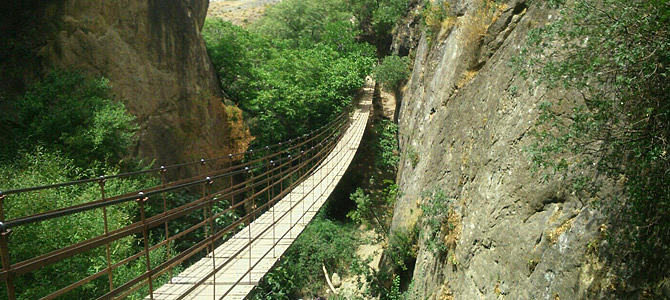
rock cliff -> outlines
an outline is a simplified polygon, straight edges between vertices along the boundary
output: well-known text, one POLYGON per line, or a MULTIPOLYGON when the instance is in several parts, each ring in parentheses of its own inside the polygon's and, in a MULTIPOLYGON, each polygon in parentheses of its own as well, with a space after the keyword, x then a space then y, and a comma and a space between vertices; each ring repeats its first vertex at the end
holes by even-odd
MULTIPOLYGON (((5 3, 2 14, 7 18, 2 23, 3 35, 13 35, 20 47, 7 47, 15 53, 26 53, 21 58, 16 55, 8 59, 18 59, 24 68, 24 75, 11 74, 11 81, 2 84, 9 91, 19 89, 34 79, 54 68, 79 69, 92 76, 103 76, 110 79, 112 92, 116 99, 124 102, 129 111, 136 116, 140 127, 139 142, 132 152, 132 156, 155 159, 157 164, 169 164, 225 154, 237 147, 230 133, 230 119, 221 103, 221 92, 200 33, 208 7, 208 0, 171 1, 167 0, 117 1, 62 0, 58 1, 26 1, 29 3, 5 3)), ((3 61, 3 67, 7 67, 8 61, 3 61)))
POLYGON ((578 299, 605 297, 616 286, 614 276, 594 253, 602 242, 604 218, 600 212, 572 193, 568 183, 558 178, 545 182, 532 172, 529 156, 524 150, 533 140, 529 132, 538 117, 538 105, 542 99, 557 99, 559 92, 536 86, 516 74, 509 62, 524 44, 529 30, 556 18, 550 11, 520 0, 494 1, 455 0, 446 2, 451 14, 430 30, 420 27, 421 3, 414 3, 394 42, 397 51, 408 51, 414 62, 411 78, 401 93, 399 115, 399 142, 402 154, 397 181, 402 192, 394 211, 392 231, 419 226, 422 231, 427 226, 421 208, 436 191, 442 191, 449 201, 446 224, 442 224, 440 240, 448 249, 443 251, 432 249, 424 237, 419 239, 419 250, 413 274, 412 294, 418 299, 578 299))

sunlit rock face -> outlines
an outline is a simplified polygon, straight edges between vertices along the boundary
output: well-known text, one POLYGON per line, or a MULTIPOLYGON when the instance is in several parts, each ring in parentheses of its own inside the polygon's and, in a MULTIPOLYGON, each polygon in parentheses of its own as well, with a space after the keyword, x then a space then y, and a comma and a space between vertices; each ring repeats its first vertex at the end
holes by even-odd
POLYGON ((551 20, 552 12, 518 0, 496 1, 488 15, 481 11, 482 1, 449 1, 454 19, 445 20, 430 32, 422 30, 416 16, 421 10, 419 5, 414 6, 396 34, 394 45, 396 52, 405 52, 415 59, 411 76, 399 99, 399 142, 402 152, 398 178, 401 194, 395 208, 392 230, 422 226, 421 206, 427 203, 431 193, 441 190, 449 201, 448 224, 443 225, 440 243, 446 245, 447 251, 434 251, 419 237, 419 250, 413 274, 412 294, 418 299, 567 299, 605 298, 611 278, 588 244, 599 240, 603 222, 602 215, 585 200, 574 196, 568 183, 558 176, 547 183, 531 170, 531 162, 525 148, 534 141, 529 132, 538 116, 538 106, 541 101, 560 97, 577 102, 576 97, 532 85, 533 78, 525 79, 515 73, 509 62, 525 43, 529 30, 551 20))

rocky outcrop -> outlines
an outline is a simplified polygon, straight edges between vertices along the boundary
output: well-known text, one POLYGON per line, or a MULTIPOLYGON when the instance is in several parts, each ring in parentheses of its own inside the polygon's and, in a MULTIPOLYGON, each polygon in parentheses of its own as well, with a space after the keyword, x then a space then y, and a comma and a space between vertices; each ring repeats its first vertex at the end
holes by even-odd
MULTIPOLYGON (((110 79, 111 90, 116 99, 124 102, 129 111, 136 116, 140 126, 139 141, 133 151, 133 156, 154 159, 159 164, 169 164, 225 154, 236 146, 230 137, 227 116, 221 103, 221 91, 200 33, 208 7, 208 0, 190 0, 172 1, 168 0, 118 1, 63 0, 59 1, 29 1, 37 4, 5 4, 17 10, 13 12, 25 19, 10 18, 2 28, 26 37, 18 41, 31 41, 26 47, 30 59, 39 70, 28 71, 42 74, 53 68, 78 69, 92 76, 103 76, 110 79), (31 31, 26 26, 36 26, 39 30, 31 31), (31 19, 41 22, 32 24, 31 19)), ((12 12, 6 10, 2 13, 9 16, 12 12)))
MULTIPOLYGON (((397 180, 402 192, 394 211, 392 230, 424 225, 420 206, 427 203, 428 194, 440 189, 449 200, 448 232, 443 241, 449 248, 445 253, 428 248, 426 239, 419 239, 419 249, 413 276, 412 294, 421 299, 579 299, 605 297, 614 280, 608 270, 594 253, 601 244, 605 221, 599 211, 572 193, 567 181, 557 178, 547 182, 531 171, 530 159, 524 149, 534 141, 530 131, 537 118, 539 101, 567 96, 532 84, 533 78, 526 80, 516 75, 509 62, 524 44, 529 30, 552 20, 552 12, 518 0, 483 2, 496 4, 489 12, 482 12, 482 1, 449 1, 453 19, 444 21, 439 32, 423 33, 417 47, 411 51, 415 57, 411 78, 402 93, 399 120, 399 142, 403 154, 397 180)), ((405 36, 401 40, 413 40, 405 36)))

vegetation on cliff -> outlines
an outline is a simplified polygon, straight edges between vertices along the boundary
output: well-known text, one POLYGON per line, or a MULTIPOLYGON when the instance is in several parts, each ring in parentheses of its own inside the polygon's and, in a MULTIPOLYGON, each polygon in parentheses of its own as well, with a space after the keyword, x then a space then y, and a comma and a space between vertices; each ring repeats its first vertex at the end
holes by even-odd
POLYGON ((594 205, 602 207, 612 215, 614 228, 608 231, 609 240, 620 246, 616 251, 628 260, 633 260, 641 277, 654 280, 667 273, 666 267, 670 262, 670 176, 670 101, 668 97, 670 62, 670 3, 666 0, 640 1, 607 0, 591 1, 569 1, 553 0, 548 4, 557 8, 561 16, 558 20, 531 33, 528 46, 515 61, 524 75, 538 79, 547 86, 578 95, 581 101, 573 103, 564 99, 557 103, 545 102, 540 105, 541 112, 536 133, 538 142, 529 149, 536 166, 550 170, 546 176, 565 176, 572 179, 576 191, 594 205), (609 178, 624 190, 624 196, 600 199, 603 178, 609 178))

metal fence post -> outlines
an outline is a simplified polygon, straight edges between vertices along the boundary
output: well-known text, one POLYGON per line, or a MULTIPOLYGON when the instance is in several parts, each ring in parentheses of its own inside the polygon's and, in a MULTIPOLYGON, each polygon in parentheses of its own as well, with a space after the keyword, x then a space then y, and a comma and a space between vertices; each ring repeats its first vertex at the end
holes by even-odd
POLYGON ((154 299, 153 294, 153 287, 151 271, 152 270, 149 250, 148 233, 148 226, 146 222, 145 207, 145 202, 148 201, 148 197, 145 196, 143 192, 139 192, 137 201, 139 202, 140 207, 141 219, 143 226, 142 232, 143 234, 144 249, 146 261, 146 267, 148 275, 148 280, 150 295, 150 299, 152 300, 154 299))
MULTIPOLYGON (((164 224, 164 228, 166 243, 166 260, 171 260, 171 247, 169 230, 168 223, 167 219, 164 224)), ((165 166, 161 165, 159 172, 160 175, 162 188, 165 188, 167 183, 166 180, 166 174, 167 170, 165 166)), ((162 193, 163 205, 164 211, 163 209, 163 214, 167 214, 167 198, 165 193, 162 193)), ((169 283, 173 283, 173 268, 169 268, 169 283)))
POLYGON ((13 273, 11 269, 11 263, 8 244, 8 238, 12 231, 4 226, 5 219, 4 206, 5 195, 0 191, 0 254, 2 257, 2 265, 3 269, 7 272, 7 277, 5 281, 7 288, 8 296, 9 300, 16 300, 14 281, 13 283, 13 273))
MULTIPOLYGON (((111 291, 114 289, 113 284, 113 274, 111 266, 111 258, 110 243, 105 244, 106 251, 107 269, 109 285, 109 290, 111 291)), ((101 201, 106 201, 105 184, 106 181, 105 176, 100 176, 98 183, 100 187, 101 197, 101 201)), ((102 211, 103 209, 104 232, 105 236, 109 236, 108 219, 106 206, 103 206, 102 211)))

